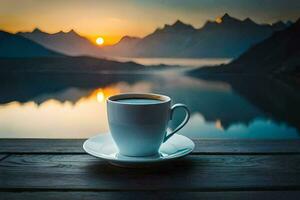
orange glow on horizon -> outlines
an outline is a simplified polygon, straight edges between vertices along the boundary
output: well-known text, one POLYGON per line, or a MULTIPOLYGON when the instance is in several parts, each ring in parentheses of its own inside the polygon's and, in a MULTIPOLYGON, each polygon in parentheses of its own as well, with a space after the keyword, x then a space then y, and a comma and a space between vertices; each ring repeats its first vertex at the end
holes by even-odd
POLYGON ((217 121, 216 119, 215 126, 217 129, 224 130, 223 126, 222 125, 221 120, 218 119, 217 121))
POLYGON ((88 39, 94 44, 98 46, 106 46, 113 45, 117 43, 121 40, 122 36, 105 36, 107 35, 99 37, 98 35, 88 35, 86 36, 82 35, 82 36, 87 38, 88 39), (104 43, 100 44, 96 41, 100 38, 104 39, 103 40, 103 42, 104 43))
POLYGON ((222 18, 221 17, 217 17, 215 21, 217 21, 215 22, 219 24, 222 23, 222 18))
MULTIPOLYGON (((296 2, 287 3, 282 6, 282 10, 279 9, 282 3, 271 3, 263 5, 255 10, 254 7, 249 8, 239 1, 225 6, 221 3, 213 0, 212 4, 202 3, 206 1, 164 1, 163 6, 160 1, 126 1, 122 0, 108 1, 98 1, 94 0, 80 1, 61 1, 15 0, 0 0, 0 29, 9 32, 15 33, 21 31, 28 32, 38 27, 42 30, 48 33, 55 33, 61 31, 67 32, 72 29, 76 31, 80 35, 89 39, 92 44, 96 45, 96 39, 101 35, 105 41, 103 46, 116 44, 123 36, 144 37, 152 33, 158 28, 162 28, 167 24, 172 25, 176 20, 180 20, 197 28, 201 28, 207 21, 226 12, 233 13, 237 19, 243 19, 247 17, 253 18, 261 23, 273 23, 281 20, 286 21, 290 20, 295 22, 299 17, 299 11, 293 8, 298 8, 296 2)), ((222 18, 218 16, 215 20, 216 23, 222 23, 222 18)))

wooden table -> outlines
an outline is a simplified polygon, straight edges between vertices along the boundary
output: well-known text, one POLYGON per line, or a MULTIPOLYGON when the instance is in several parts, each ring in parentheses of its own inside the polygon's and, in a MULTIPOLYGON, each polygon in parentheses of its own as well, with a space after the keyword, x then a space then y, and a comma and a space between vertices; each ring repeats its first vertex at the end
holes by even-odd
POLYGON ((37 200, 44 199, 61 199, 65 200, 88 199, 161 199, 236 199, 273 199, 300 199, 300 140, 195 140, 196 147, 191 155, 173 162, 151 168, 141 169, 133 169, 119 168, 84 153, 82 147, 83 140, 6 139, 1 139, 0 144, 0 200, 29 199, 37 200))

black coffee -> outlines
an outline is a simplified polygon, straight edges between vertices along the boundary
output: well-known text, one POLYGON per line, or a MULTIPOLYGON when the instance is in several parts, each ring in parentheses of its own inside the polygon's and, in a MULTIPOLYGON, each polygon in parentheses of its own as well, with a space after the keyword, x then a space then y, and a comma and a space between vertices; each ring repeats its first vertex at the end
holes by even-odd
POLYGON ((115 101, 120 102, 128 104, 154 104, 161 103, 162 101, 154 99, 140 98, 130 98, 126 99, 120 99, 115 101))

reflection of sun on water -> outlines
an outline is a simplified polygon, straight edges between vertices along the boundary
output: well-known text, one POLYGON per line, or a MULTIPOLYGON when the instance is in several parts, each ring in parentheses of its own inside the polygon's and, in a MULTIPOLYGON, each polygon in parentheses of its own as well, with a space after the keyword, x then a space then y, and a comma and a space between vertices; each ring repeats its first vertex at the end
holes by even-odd
POLYGON ((222 18, 221 17, 217 17, 215 21, 217 21, 215 22, 219 24, 222 23, 222 18))
POLYGON ((87 98, 94 98, 97 102, 102 103, 110 96, 120 93, 120 90, 116 88, 112 87, 107 87, 105 88, 99 88, 93 91, 91 95, 87 98))
POLYGON ((56 99, 51 96, 41 103, 30 101, 26 103, 14 102, 0 106, 0 137, 18 138, 16 137, 24 138, 28 137, 33 138, 86 138, 101 133, 107 133, 108 129, 108 125, 106 111, 106 99, 111 96, 123 92, 150 91, 150 86, 146 83, 131 85, 121 81, 120 83, 99 88, 91 91, 87 90, 67 90, 54 97, 61 97, 70 96, 70 100, 64 98, 61 100, 56 99), (76 98, 72 98, 74 94, 76 98), (82 95, 77 94, 82 93, 82 95))
POLYGON ((218 119, 217 121, 216 119, 215 126, 217 129, 224 130, 223 126, 222 125, 221 120, 218 119))
POLYGON ((109 96, 117 94, 121 92, 121 90, 113 86, 107 86, 109 87, 99 88, 94 90, 87 96, 82 97, 75 102, 67 101, 62 102, 54 99, 49 99, 39 104, 32 101, 25 103, 13 102, 4 106, 0 106, 0 123, 1 121, 0 132, 2 137, 20 137, 51 138, 80 138, 89 137, 96 134, 108 132, 108 127, 106 111, 106 105, 105 101, 109 96))
POLYGON ((100 103, 103 102, 104 98, 105 99, 103 91, 101 90, 102 91, 98 91, 96 97, 97 97, 97 101, 100 103))

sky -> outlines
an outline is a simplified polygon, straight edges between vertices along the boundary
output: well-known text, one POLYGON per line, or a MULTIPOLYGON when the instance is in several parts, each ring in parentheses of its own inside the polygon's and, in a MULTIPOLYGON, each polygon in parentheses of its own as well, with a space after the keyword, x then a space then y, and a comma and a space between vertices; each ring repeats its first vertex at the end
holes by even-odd
POLYGON ((98 37, 103 37, 107 45, 115 43, 122 37, 126 35, 142 37, 152 32, 158 27, 162 27, 166 24, 172 24, 178 19, 186 23, 190 23, 197 28, 201 27, 207 20, 214 20, 225 13, 229 13, 232 16, 242 19, 249 17, 259 23, 272 23, 279 20, 285 21, 290 20, 294 21, 300 17, 300 0, 50 0, 0 0, 0 29, 15 33, 19 31, 31 31, 37 27, 46 32, 53 33, 60 31, 69 31, 73 29, 77 32, 93 41, 98 37))

